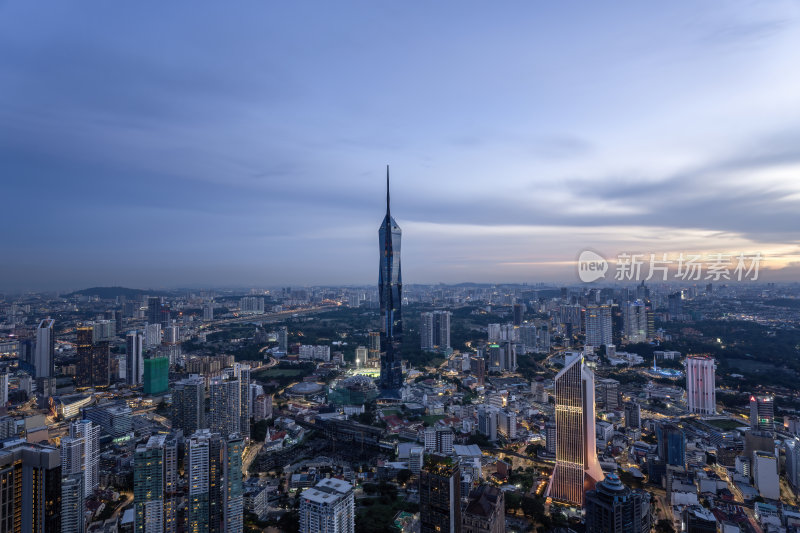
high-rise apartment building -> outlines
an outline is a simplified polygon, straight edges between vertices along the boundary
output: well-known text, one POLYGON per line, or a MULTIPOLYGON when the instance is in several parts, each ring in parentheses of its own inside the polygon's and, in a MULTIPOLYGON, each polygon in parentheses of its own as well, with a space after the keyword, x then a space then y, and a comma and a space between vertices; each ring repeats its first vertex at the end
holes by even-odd
POLYGON ((188 489, 186 520, 186 530, 195 533, 241 533, 243 528, 243 501, 241 464, 243 445, 241 438, 236 435, 225 438, 208 430, 200 430, 191 436, 186 443, 185 473, 187 477, 188 489))
POLYGON ((604 480, 597 483, 595 489, 587 492, 585 506, 586 516, 585 523, 587 532, 596 533, 649 533, 651 529, 650 498, 648 493, 631 489, 622 484, 618 476, 612 473, 607 476, 604 480))
POLYGON ((598 306, 587 306, 585 316, 585 329, 586 327, 585 345, 597 347, 602 346, 607 346, 613 344, 612 331, 612 322, 611 307, 607 305, 602 305, 598 306))
POLYGON ((385 391, 398 391, 402 385, 402 369, 399 354, 399 345, 403 331, 402 316, 401 236, 402 231, 390 213, 389 178, 389 171, 387 165, 387 182, 386 213, 383 221, 379 229, 379 247, 380 251, 379 270, 379 298, 382 323, 381 327, 383 352, 380 364, 380 388, 385 391))
POLYGON ((434 311, 421 313, 421 326, 420 330, 421 346, 422 350, 437 350, 447 352, 451 350, 450 341, 450 329, 451 313, 448 311, 434 311))
POLYGON ((172 420, 173 428, 181 429, 185 435, 193 435, 197 430, 206 428, 205 415, 205 380, 197 375, 193 375, 174 384, 172 391, 172 420))
POLYGON ((628 302, 625 308, 624 318, 625 336, 629 342, 645 342, 648 337, 648 312, 646 303, 641 300, 636 300, 632 302, 628 302))
POLYGON ((134 532, 139 533, 174 533, 177 529, 178 481, 177 440, 164 434, 151 436, 146 443, 138 446, 135 451, 134 460, 134 532))
POLYGON ((689 412, 704 415, 710 415, 716 413, 715 376, 716 361, 711 357, 702 355, 689 355, 685 361, 686 373, 687 406, 689 412))
POLYGON ((554 382, 556 437, 556 461, 548 494, 555 500, 583 506, 585 487, 592 488, 597 481, 603 480, 603 473, 597 458, 595 429, 594 374, 585 364, 583 354, 574 354, 566 359, 565 367, 556 375, 554 382))
POLYGON ((235 363, 234 368, 234 376, 238 379, 240 386, 240 419, 239 432, 245 440, 249 440, 250 436, 250 419, 252 415, 250 396, 250 365, 235 363))
POLYGON ((240 312, 243 314, 264 314, 265 309, 264 298, 258 297, 242 297, 239 302, 240 312))
POLYGON ((456 533, 461 531, 461 515, 460 472, 459 467, 451 458, 434 454, 427 457, 419 475, 419 496, 421 533, 456 533))
POLYGON ((334 478, 326 478, 315 485, 304 490, 300 496, 300 533, 353 533, 355 528, 354 491, 353 486, 346 481, 334 478))
POLYGON ((84 496, 89 497, 99 485, 99 446, 100 426, 96 425, 89 420, 80 420, 71 422, 69 429, 69 435, 61 438, 61 454, 60 458, 63 475, 79 474, 83 476, 84 496))
POLYGON ((764 431, 774 431, 774 397, 767 395, 751 395, 750 400, 750 425, 753 430, 764 431))
POLYGON ((239 379, 227 379, 220 377, 210 379, 209 388, 210 401, 209 406, 209 427, 212 432, 227 436, 236 433, 240 433, 241 427, 241 403, 240 399, 241 393, 239 379))
POLYGON ((61 483, 61 525, 64 532, 84 533, 85 529, 85 499, 83 483, 85 477, 81 474, 68 474, 63 476, 61 483))
POLYGON ((144 368, 143 353, 143 334, 134 331, 127 334, 126 339, 126 380, 127 384, 134 386, 142 385, 143 381, 144 368))
POLYGON ((34 355, 35 378, 47 378, 54 377, 54 361, 55 341, 54 320, 49 318, 41 320, 36 330, 36 339, 34 355))

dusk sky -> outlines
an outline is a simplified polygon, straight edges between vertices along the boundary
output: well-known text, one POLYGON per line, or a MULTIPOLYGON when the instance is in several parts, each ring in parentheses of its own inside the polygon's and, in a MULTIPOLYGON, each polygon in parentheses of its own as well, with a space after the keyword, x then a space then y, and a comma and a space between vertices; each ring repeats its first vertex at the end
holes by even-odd
POLYGON ((379 226, 385 210, 385 165, 392 166, 392 213, 403 230, 402 266, 404 283, 575 281, 575 257, 588 247, 610 257, 620 252, 763 252, 768 279, 797 280, 800 266, 800 2, 502 2, 33 2, 0 0, 0 174, 2 182, 0 289, 72 289, 100 285, 139 287, 255 286, 377 283, 379 226))

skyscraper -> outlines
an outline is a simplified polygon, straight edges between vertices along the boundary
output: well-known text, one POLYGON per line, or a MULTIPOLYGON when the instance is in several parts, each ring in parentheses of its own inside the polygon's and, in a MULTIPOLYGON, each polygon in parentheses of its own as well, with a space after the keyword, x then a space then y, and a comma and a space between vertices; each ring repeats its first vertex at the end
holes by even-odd
POLYGON ((249 440, 250 436, 251 400, 250 391, 250 365, 235 363, 234 370, 234 376, 238 379, 240 386, 240 417, 239 432, 245 440, 249 440))
POLYGON ((449 351, 450 347, 450 326, 451 312, 438 310, 433 312, 425 312, 421 314, 421 326, 420 330, 421 346, 422 350, 434 350, 449 351))
POLYGON ((625 308, 624 322, 625 328, 625 335, 629 342, 646 342, 648 335, 648 323, 647 308, 646 303, 640 300, 636 300, 627 304, 625 308))
POLYGON ((603 473, 597 459, 595 429, 594 374, 584 363, 583 354, 574 354, 567 358, 565 366, 556 376, 554 382, 556 437, 556 461, 548 494, 555 500, 583 506, 585 489, 593 487, 596 482, 603 479, 603 473))
POLYGON ((750 425, 752 429, 762 431, 774 431, 774 397, 766 395, 751 395, 750 402, 750 425))
POLYGON ((188 484, 188 492, 186 530, 195 533, 241 533, 243 528, 243 503, 241 457, 243 446, 241 438, 236 435, 226 438, 207 430, 200 430, 187 439, 186 464, 186 472, 188 484))
POLYGON ((631 401, 625 403, 624 407, 625 427, 635 429, 641 429, 641 410, 640 405, 636 402, 631 401))
POLYGON ((94 327, 90 325, 85 325, 76 328, 76 347, 78 362, 76 381, 79 388, 100 387, 107 387, 110 382, 110 346, 108 341, 94 342, 94 327))
POLYGON ((63 531, 68 532, 83 533, 85 530, 85 520, 84 516, 85 508, 85 501, 83 483, 84 478, 82 474, 69 474, 62 477, 61 494, 61 523, 63 531))
POLYGON ((173 386, 172 417, 173 428, 181 429, 185 435, 191 435, 198 430, 206 427, 205 418, 205 381, 199 375, 193 375, 185 379, 179 381, 173 386))
POLYGON ((36 340, 34 357, 35 377, 40 378, 48 378, 54 376, 54 355, 55 343, 54 320, 49 318, 41 320, 36 330, 36 340))
POLYGON ((433 454, 426 458, 426 462, 419 475, 419 494, 421 533, 455 533, 461 531, 461 513, 460 476, 459 466, 450 458, 433 454))
POLYGON ((597 347, 605 345, 606 346, 613 344, 612 333, 612 323, 611 308, 606 305, 600 306, 586 306, 585 323, 586 332, 585 345, 597 347))
POLYGON ((618 476, 612 473, 607 476, 604 480, 597 483, 596 488, 586 493, 586 533, 649 533, 651 529, 651 523, 649 495, 643 491, 634 491, 623 485, 618 476))
POLYGON ((402 387, 402 373, 401 362, 399 358, 399 346, 402 334, 402 284, 400 256, 402 231, 390 214, 389 175, 389 170, 387 165, 387 181, 386 214, 379 230, 379 245, 381 254, 379 264, 379 292, 380 308, 382 320, 381 331, 383 335, 382 344, 383 354, 381 359, 380 378, 380 385, 382 389, 389 391, 396 391, 402 387))
POLYGON ((209 385, 210 400, 209 409, 209 427, 211 431, 227 437, 229 435, 240 432, 241 424, 240 382, 236 379, 227 379, 220 377, 211 378, 209 385))
POLYGON ((62 529, 61 511, 62 499, 62 471, 58 449, 48 446, 28 444, 21 444, 0 450, 0 531, 27 533, 61 533, 62 529))
POLYGON ((300 533, 352 533, 355 528, 354 490, 351 484, 343 480, 332 478, 325 478, 313 487, 305 489, 300 496, 300 533))
POLYGON ((139 445, 136 449, 134 457, 134 530, 138 533, 175 533, 177 525, 177 441, 165 435, 154 435, 149 438, 146 444, 139 445))
POLYGON ((143 390, 144 394, 156 395, 166 392, 168 389, 169 359, 166 357, 154 357, 144 360, 144 369, 143 390))
POLYGON ((676 425, 671 423, 665 423, 657 426, 658 450, 658 457, 668 465, 685 467, 686 457, 686 437, 682 429, 676 425))
POLYGON ((704 415, 714 414, 716 409, 715 390, 715 372, 716 364, 714 359, 710 356, 698 355, 689 355, 685 361, 686 373, 687 405, 689 413, 696 413, 704 415))
POLYGON ((61 438, 61 463, 63 475, 79 474, 83 476, 83 488, 85 497, 90 497, 99 485, 99 444, 100 426, 94 424, 89 420, 80 420, 71 422, 69 429, 69 436, 61 438))
POLYGON ((130 386, 141 385, 144 378, 144 360, 142 357, 142 343, 143 341, 142 334, 132 330, 125 338, 127 350, 126 360, 127 364, 125 368, 125 378, 130 386))

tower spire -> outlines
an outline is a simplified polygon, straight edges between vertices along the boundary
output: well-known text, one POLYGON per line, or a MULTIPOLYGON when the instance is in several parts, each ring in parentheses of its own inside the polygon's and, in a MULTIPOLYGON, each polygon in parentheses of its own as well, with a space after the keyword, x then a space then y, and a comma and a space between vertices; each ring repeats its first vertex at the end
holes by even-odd
POLYGON ((386 195, 386 199, 387 207, 386 212, 388 217, 390 214, 390 204, 389 183, 389 165, 387 165, 386 187, 387 188, 386 195))

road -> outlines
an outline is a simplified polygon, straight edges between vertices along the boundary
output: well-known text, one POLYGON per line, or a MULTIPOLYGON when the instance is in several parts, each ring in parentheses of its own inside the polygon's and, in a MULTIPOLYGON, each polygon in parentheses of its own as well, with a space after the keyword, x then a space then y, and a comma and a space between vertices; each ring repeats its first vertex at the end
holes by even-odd
POLYGON ((275 313, 255 314, 247 315, 231 318, 216 320, 208 322, 202 325, 201 329, 211 328, 215 326, 237 323, 248 322, 270 323, 279 321, 296 316, 301 316, 337 309, 339 306, 331 305, 319 306, 304 309, 292 310, 288 310, 275 313))
POLYGON ((263 442, 252 444, 248 447, 242 460, 242 470, 245 478, 249 477, 248 471, 250 466, 257 456, 259 452, 263 446, 263 442))

